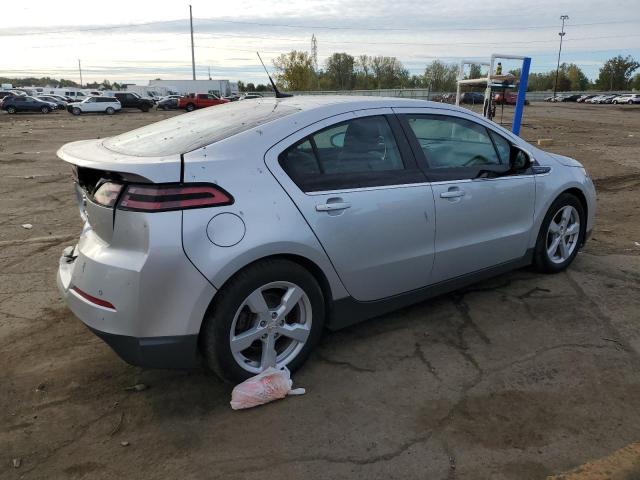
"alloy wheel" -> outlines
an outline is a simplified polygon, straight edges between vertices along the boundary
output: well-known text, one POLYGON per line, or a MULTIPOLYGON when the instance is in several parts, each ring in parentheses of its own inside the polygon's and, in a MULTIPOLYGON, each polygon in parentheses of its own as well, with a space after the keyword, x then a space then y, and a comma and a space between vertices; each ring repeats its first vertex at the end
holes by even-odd
POLYGON ((580 217, 578 211, 572 205, 565 205, 554 215, 550 222, 546 238, 546 248, 548 257, 550 261, 556 264, 560 264, 566 261, 573 253, 577 247, 580 231, 580 217))
POLYGON ((290 363, 302 350, 311 332, 312 312, 310 299, 302 288, 290 282, 284 281, 275 281, 262 286, 255 290, 242 302, 233 319, 229 335, 229 345, 234 359, 241 368, 252 373, 258 373, 270 366, 280 368, 290 363))

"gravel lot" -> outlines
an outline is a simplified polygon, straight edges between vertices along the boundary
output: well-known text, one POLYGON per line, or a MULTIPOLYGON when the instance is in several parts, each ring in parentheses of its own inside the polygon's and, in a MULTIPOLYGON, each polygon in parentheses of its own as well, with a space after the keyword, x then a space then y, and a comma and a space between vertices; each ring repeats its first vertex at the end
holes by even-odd
MULTIPOLYGON (((427 479, 538 479, 568 471, 591 460, 607 457, 640 438, 640 107, 568 104, 533 104, 526 109, 523 134, 526 139, 553 138, 552 151, 581 159, 597 183, 599 208, 594 236, 567 273, 551 276, 524 269, 342 331, 326 334, 318 351, 293 379, 309 393, 249 411, 233 412, 228 406, 231 388, 206 372, 152 371, 128 366, 72 316, 58 297, 54 278, 61 249, 74 243, 81 227, 68 167, 55 157, 57 148, 69 141, 113 135, 176 114, 159 112, 73 117, 65 112, 43 115, 0 115, 0 440, 0 478, 286 479, 310 478, 427 479), (142 392, 124 390, 138 382, 150 387, 142 392)), ((619 454, 606 463, 610 476, 601 477, 589 466, 569 478, 639 478, 638 449, 626 456, 619 454)))

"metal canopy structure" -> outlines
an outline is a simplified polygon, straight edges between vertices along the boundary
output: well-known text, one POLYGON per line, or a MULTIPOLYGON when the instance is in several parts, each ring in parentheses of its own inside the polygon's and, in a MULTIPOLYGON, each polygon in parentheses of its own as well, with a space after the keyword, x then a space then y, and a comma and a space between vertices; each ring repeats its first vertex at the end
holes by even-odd
POLYGON ((508 88, 515 88, 517 83, 519 87, 518 93, 512 126, 512 132, 517 135, 520 133, 521 123, 524 106, 531 60, 530 57, 502 54, 492 54, 489 62, 481 62, 461 59, 457 83, 456 105, 460 105, 461 91, 463 85, 476 86, 485 86, 485 95, 483 111, 483 115, 488 118, 491 118, 490 111, 490 104, 493 89, 500 88, 504 90, 508 88), (522 60, 522 64, 521 73, 519 81, 512 74, 500 75, 495 74, 495 68, 494 67, 496 59, 522 60), (473 64, 488 66, 488 72, 486 77, 474 79, 464 79, 464 66, 473 64))

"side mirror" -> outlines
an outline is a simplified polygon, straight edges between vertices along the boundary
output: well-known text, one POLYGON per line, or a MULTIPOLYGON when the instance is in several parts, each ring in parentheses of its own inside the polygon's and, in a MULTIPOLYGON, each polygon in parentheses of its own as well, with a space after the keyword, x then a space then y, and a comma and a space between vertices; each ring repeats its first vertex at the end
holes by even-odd
POLYGON ((510 171, 522 171, 527 169, 531 166, 532 162, 530 156, 523 150, 516 146, 512 146, 510 154, 510 171))

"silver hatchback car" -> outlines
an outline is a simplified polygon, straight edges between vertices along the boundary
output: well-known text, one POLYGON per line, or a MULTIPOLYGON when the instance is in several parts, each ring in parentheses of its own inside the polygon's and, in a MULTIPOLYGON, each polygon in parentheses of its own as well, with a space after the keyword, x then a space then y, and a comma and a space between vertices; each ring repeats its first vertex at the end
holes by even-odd
POLYGON ((592 230, 596 206, 594 185, 579 161, 541 151, 501 127, 469 111, 446 104, 393 98, 317 96, 235 102, 175 117, 110 138, 75 142, 62 146, 57 155, 72 165, 81 217, 86 221, 77 245, 65 249, 59 263, 58 285, 71 311, 129 363, 149 367, 194 367, 203 362, 224 379, 239 381, 269 366, 298 368, 318 342, 324 328, 337 329, 531 263, 544 272, 560 272, 570 264, 592 230))

